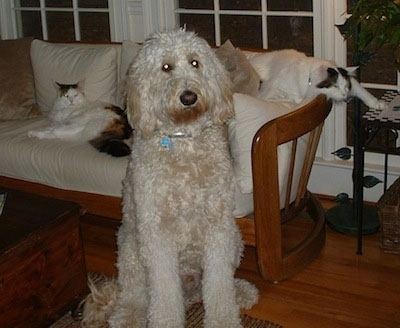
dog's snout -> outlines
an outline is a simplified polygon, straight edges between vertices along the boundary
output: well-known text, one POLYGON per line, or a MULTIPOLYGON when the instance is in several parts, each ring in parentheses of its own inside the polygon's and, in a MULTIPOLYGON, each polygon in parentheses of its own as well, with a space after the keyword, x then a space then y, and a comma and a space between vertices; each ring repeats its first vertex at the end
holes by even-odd
POLYGON ((180 99, 181 103, 186 106, 190 106, 195 104, 197 100, 197 94, 189 90, 186 90, 181 94, 180 99))

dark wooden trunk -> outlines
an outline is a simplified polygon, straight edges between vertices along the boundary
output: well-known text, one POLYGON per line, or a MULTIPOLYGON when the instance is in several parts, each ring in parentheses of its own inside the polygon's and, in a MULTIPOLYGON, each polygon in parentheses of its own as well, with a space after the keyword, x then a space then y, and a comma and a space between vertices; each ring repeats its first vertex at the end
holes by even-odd
POLYGON ((14 191, 8 190, 8 196, 3 213, 0 218, 0 327, 46 327, 59 315, 68 308, 78 302, 87 290, 86 271, 79 226, 80 208, 77 204, 14 191))

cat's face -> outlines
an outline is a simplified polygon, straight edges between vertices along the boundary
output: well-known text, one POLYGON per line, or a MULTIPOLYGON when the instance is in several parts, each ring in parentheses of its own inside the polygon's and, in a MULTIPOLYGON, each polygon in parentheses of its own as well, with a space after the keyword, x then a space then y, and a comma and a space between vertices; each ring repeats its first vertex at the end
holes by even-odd
POLYGON ((315 86, 319 89, 321 93, 326 95, 331 99, 338 101, 346 101, 350 98, 351 83, 350 76, 347 70, 340 68, 334 68, 330 67, 326 69, 327 77, 315 86))
POLYGON ((70 85, 71 84, 63 84, 56 82, 58 87, 58 96, 57 100, 59 108, 64 107, 75 106, 83 103, 86 99, 84 95, 83 91, 79 83, 70 85))

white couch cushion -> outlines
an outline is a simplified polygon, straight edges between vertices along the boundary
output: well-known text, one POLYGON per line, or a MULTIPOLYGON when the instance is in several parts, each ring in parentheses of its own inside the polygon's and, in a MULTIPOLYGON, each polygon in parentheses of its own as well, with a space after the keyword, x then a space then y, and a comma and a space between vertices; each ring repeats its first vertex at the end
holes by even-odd
POLYGON ((55 85, 55 81, 66 84, 73 84, 85 78, 85 94, 89 100, 101 100, 107 102, 113 103, 118 79, 118 55, 117 51, 113 45, 80 45, 75 43, 71 44, 59 44, 51 43, 39 40, 33 40, 31 47, 31 60, 35 78, 36 100, 39 106, 40 110, 44 113, 48 112, 52 107, 57 94, 57 89, 55 85))

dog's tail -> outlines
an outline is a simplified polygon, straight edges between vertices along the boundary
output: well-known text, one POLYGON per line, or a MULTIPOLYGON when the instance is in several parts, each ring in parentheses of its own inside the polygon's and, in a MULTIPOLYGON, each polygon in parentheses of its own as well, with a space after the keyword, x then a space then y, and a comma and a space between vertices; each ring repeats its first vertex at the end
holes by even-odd
POLYGON ((81 328, 108 328, 108 319, 113 311, 116 303, 118 291, 118 287, 116 279, 103 276, 93 276, 89 275, 88 280, 88 284, 91 292, 88 295, 82 302, 83 310, 81 324, 81 328))

